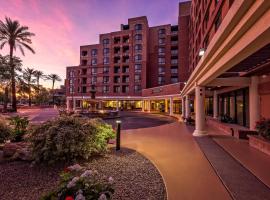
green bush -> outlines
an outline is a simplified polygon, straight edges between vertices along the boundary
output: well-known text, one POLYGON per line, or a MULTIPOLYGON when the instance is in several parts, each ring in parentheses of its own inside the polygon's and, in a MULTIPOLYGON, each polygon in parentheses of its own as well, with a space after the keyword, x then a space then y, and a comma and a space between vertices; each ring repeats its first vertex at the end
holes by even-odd
POLYGON ((11 128, 6 124, 4 120, 0 120, 0 143, 4 143, 6 140, 10 139, 12 132, 11 128))
POLYGON ((82 168, 80 165, 76 164, 65 169, 60 175, 60 183, 58 187, 41 198, 40 200, 57 200, 55 199, 64 200, 93 200, 98 200, 96 199, 102 200, 106 199, 107 200, 112 199, 112 195, 114 194, 114 186, 112 177, 106 178, 103 174, 99 174, 98 172, 82 168))
POLYGON ((111 126, 105 123, 99 119, 82 119, 68 116, 64 116, 37 126, 31 130, 31 136, 30 140, 32 144, 33 153, 33 157, 35 162, 44 162, 50 164, 60 161, 67 162, 71 162, 75 161, 79 159, 89 159, 90 156, 105 153, 107 150, 107 144, 108 140, 114 138, 115 134, 111 126))
POLYGON ((11 117, 9 118, 10 122, 10 123, 13 127, 13 132, 12 130, 13 136, 12 140, 16 142, 18 142, 22 141, 24 135, 26 134, 28 125, 29 123, 29 121, 27 117, 21 117, 17 115, 18 116, 11 117))
POLYGON ((259 134, 259 135, 268 140, 270 140, 270 119, 266 119, 264 118, 262 119, 256 123, 256 129, 258 130, 259 134))

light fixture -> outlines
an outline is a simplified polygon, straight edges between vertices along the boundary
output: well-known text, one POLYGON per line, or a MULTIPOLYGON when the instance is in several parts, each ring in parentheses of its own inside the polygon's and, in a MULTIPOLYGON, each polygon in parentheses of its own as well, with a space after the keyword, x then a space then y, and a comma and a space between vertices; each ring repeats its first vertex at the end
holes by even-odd
POLYGON ((121 124, 121 120, 116 120, 117 125, 118 124, 121 124))
POLYGON ((199 52, 199 55, 200 57, 204 55, 205 53, 205 49, 203 48, 201 48, 199 52))

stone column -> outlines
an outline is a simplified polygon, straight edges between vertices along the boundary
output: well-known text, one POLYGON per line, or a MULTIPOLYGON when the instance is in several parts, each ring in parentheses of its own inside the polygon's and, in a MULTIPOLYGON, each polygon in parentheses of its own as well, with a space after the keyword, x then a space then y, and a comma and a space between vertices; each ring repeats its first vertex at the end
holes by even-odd
POLYGON ((218 97, 217 92, 218 91, 214 90, 213 99, 213 116, 216 120, 218 117, 218 97))
POLYGON ((142 112, 144 112, 145 111, 144 106, 144 100, 142 100, 142 112))
POLYGON ((169 114, 172 115, 173 115, 173 99, 174 98, 170 97, 170 107, 169 114))
POLYGON ((249 112, 250 124, 250 128, 251 130, 255 130, 256 124, 256 122, 260 120, 260 99, 258 89, 259 80, 258 76, 252 76, 251 79, 251 83, 249 89, 249 112))
POLYGON ((183 96, 181 100, 182 100, 181 106, 182 108, 182 116, 184 119, 185 115, 185 100, 183 96))
POLYGON ((151 100, 148 100, 148 112, 151 112, 151 100))
POLYGON ((233 119, 235 119, 235 100, 234 96, 231 96, 230 99, 230 117, 233 119))
POLYGON ((68 98, 66 101, 66 110, 69 111, 70 111, 70 100, 68 98))
POLYGON ((205 101, 204 103, 205 97, 205 88, 200 86, 196 86, 195 89, 195 125, 195 131, 193 132, 193 136, 203 136, 207 134, 205 130, 205 101))
POLYGON ((189 95, 186 95, 185 104, 185 118, 186 118, 190 117, 190 102, 189 95))
POLYGON ((116 104, 116 111, 119 111, 119 101, 117 99, 116 104))
POLYGON ((76 101, 73 97, 73 112, 76 108, 76 101))
POLYGON ((102 109, 102 101, 99 101, 98 104, 98 108, 101 109, 102 109))
POLYGON ((167 99, 163 100, 165 101, 165 113, 168 113, 168 100, 167 99))

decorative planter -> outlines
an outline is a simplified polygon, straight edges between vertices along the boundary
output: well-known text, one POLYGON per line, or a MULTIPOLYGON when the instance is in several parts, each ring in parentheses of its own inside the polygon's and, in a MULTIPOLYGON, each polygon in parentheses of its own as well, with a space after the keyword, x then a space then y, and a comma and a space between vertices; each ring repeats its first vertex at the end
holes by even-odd
POLYGON ((270 156, 270 141, 267 140, 259 136, 254 135, 250 135, 248 136, 249 138, 249 145, 259 150, 260 151, 265 153, 270 156))

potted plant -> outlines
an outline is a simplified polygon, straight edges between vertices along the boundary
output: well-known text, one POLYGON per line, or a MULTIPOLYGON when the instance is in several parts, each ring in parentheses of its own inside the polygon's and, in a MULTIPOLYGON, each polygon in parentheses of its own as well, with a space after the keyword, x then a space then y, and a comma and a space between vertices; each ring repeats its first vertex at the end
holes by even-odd
POLYGON ((13 137, 12 142, 18 142, 22 141, 23 137, 26 133, 27 131, 27 127, 29 123, 29 121, 27 117, 21 117, 17 115, 18 116, 16 116, 9 118, 10 122, 10 126, 11 124, 13 127, 13 137))

